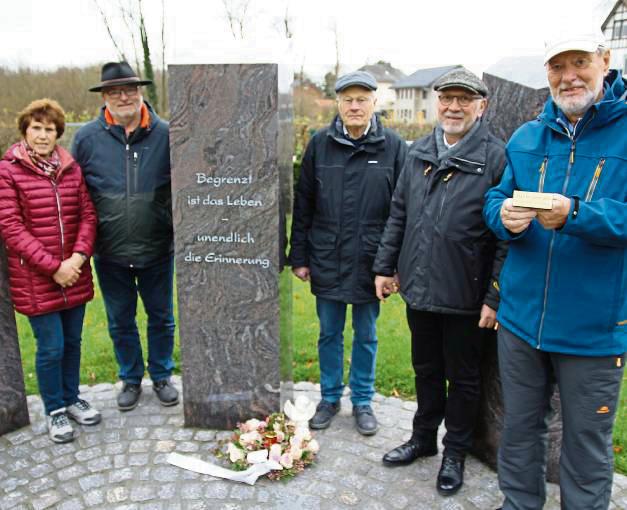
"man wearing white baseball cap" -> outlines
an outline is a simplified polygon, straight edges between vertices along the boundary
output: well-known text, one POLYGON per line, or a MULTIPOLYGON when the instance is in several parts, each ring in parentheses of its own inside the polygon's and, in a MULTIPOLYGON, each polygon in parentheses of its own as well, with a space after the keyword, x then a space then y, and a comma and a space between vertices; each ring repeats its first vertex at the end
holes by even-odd
POLYGON ((505 414, 498 460, 499 485, 505 497, 504 510, 540 510, 544 507, 547 445, 547 420, 553 388, 557 383, 561 398, 563 432, 560 465, 561 508, 571 510, 604 510, 609 508, 613 474, 612 430, 624 368, 627 342, 627 86, 619 72, 609 69, 610 55, 599 27, 581 28, 581 24, 563 24, 546 42, 545 63, 551 95, 541 115, 515 132, 506 148, 508 164, 500 184, 487 193, 484 211, 486 222, 499 238, 510 241, 507 259, 500 275, 499 338, 499 364, 505 407, 505 414), (548 193, 549 208, 515 207, 512 197, 515 190, 548 193))

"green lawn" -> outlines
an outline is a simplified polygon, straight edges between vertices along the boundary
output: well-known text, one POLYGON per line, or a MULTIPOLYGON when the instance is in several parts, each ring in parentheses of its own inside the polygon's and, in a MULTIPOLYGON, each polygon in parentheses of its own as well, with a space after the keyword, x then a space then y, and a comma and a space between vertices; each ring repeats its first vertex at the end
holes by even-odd
MULTIPOLYGON (((394 296, 381 306, 381 315, 378 322, 379 341, 376 386, 380 393, 409 399, 414 398, 413 373, 410 361, 410 345, 403 304, 398 296, 394 296)), ((81 383, 91 384, 116 381, 117 369, 106 327, 106 320, 99 289, 96 287, 96 298, 88 305, 84 326, 81 383)), ((318 382, 319 376, 316 345, 318 330, 313 299, 306 284, 293 279, 294 368, 294 380, 318 382)), ((27 318, 18 314, 17 318, 25 380, 28 394, 38 393, 34 367, 34 342, 27 318)), ((627 474, 627 384, 624 381, 614 433, 617 470, 627 474)), ((347 354, 345 364, 347 375, 352 334, 349 314, 345 333, 346 343, 345 350, 347 354)), ((141 331, 145 331, 145 315, 140 305, 138 324, 141 331)), ((178 338, 175 353, 178 371, 179 352, 178 338)))

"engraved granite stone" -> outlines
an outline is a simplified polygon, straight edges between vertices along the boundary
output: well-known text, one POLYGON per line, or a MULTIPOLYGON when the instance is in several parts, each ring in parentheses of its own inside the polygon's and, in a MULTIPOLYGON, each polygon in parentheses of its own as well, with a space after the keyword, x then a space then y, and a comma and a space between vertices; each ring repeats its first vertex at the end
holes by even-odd
POLYGON ((18 339, 14 311, 9 292, 7 264, 4 246, 0 242, 0 376, 0 435, 13 431, 29 424, 29 420, 18 339))
POLYGON ((279 410, 282 384, 291 380, 290 316, 291 282, 283 268, 285 260, 286 230, 285 216, 291 204, 291 94, 278 64, 216 64, 212 65, 171 65, 169 82, 173 212, 185 422, 187 426, 228 429, 249 418, 260 418, 279 410))
MULTIPOLYGON (((513 132, 525 122, 533 119, 540 113, 549 94, 541 58, 530 57, 528 58, 507 59, 483 74, 483 80, 490 90, 488 110, 485 117, 490 123, 490 128, 495 135, 507 141, 513 132)), ((503 424, 504 408, 498 367, 496 335, 489 334, 481 367, 482 379, 482 401, 474 441, 473 453, 496 469, 497 451, 503 424)), ((562 430, 559 394, 557 388, 551 399, 552 412, 550 417, 547 474, 547 479, 552 482, 557 482, 559 477, 559 458, 562 430)))

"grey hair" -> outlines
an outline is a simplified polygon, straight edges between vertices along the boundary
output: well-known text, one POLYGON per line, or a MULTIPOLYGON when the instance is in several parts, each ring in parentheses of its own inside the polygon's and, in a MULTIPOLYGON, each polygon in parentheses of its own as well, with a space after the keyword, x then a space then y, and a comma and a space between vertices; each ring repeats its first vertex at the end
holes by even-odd
POLYGON ((602 56, 610 49, 607 48, 603 45, 599 45, 596 50, 597 55, 602 56))

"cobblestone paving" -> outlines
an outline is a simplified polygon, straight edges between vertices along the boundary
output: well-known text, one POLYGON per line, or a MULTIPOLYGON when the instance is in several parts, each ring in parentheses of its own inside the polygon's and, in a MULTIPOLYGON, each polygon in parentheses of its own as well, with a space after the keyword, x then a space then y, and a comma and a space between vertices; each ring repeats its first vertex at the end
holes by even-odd
MULTIPOLYGON (((440 456, 417 461, 407 467, 387 468, 380 463, 382 454, 409 438, 415 403, 376 395, 373 407, 382 426, 377 435, 365 439, 355 431, 349 399, 344 396, 342 409, 329 428, 316 434, 321 446, 317 463, 289 482, 272 482, 263 478, 253 487, 182 470, 166 463, 167 454, 174 451, 216 462, 212 453, 220 439, 228 438, 229 432, 183 428, 182 405, 166 409, 159 405, 149 383, 145 384, 139 407, 132 411, 121 414, 115 406, 115 396, 120 383, 81 387, 82 396, 103 411, 103 422, 95 427, 78 427, 78 438, 72 443, 56 446, 47 437, 40 398, 31 396, 28 401, 32 425, 0 438, 0 509, 42 509, 79 510, 89 508, 126 510, 279 509, 339 509, 492 510, 502 503, 495 473, 474 458, 467 459, 464 486, 456 496, 442 499, 435 490, 435 478, 441 460, 440 456)), ((611 509, 627 509, 627 476, 616 475, 611 509)), ((318 388, 310 383, 297 383, 295 389, 315 400, 319 399, 318 388)), ((557 486, 550 485, 546 510, 559 510, 557 486)), ((180 389, 180 378, 174 377, 174 383, 180 389)))

